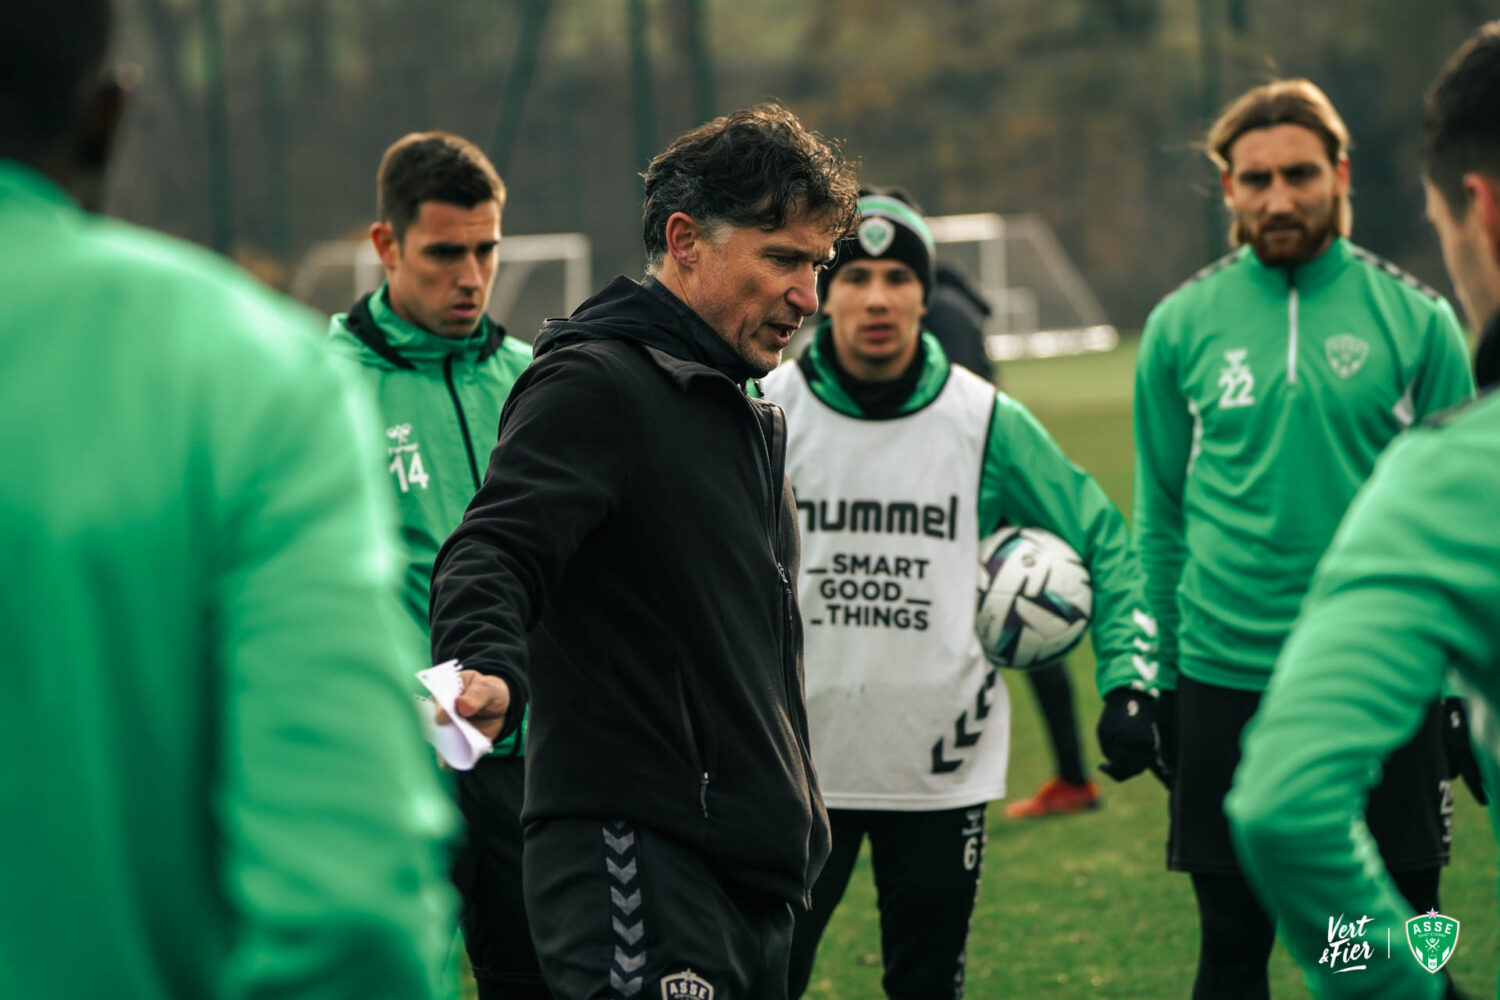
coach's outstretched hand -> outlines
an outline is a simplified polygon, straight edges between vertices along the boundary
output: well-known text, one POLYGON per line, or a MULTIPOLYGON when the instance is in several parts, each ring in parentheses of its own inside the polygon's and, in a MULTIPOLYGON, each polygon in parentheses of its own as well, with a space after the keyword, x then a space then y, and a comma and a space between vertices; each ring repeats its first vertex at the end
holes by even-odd
POLYGON ((1450 778, 1462 777, 1477 801, 1482 805, 1488 805, 1488 796, 1483 785, 1482 778, 1472 747, 1464 703, 1460 698, 1452 697, 1445 700, 1441 706, 1443 734, 1450 778))
MULTIPOLYGON (((455 701, 454 706, 459 715, 463 716, 491 741, 496 740, 503 730, 507 712, 510 705, 510 688, 502 679, 471 670, 459 670, 459 676, 464 688, 455 701)), ((448 715, 440 708, 435 712, 435 720, 439 726, 449 721, 448 715)))
POLYGON ((1174 756, 1168 751, 1175 742, 1174 693, 1163 693, 1163 704, 1147 693, 1126 688, 1119 688, 1107 693, 1097 728, 1097 738, 1106 761, 1098 766, 1101 771, 1118 781, 1124 781, 1148 769, 1170 790, 1171 776, 1166 762, 1174 756))

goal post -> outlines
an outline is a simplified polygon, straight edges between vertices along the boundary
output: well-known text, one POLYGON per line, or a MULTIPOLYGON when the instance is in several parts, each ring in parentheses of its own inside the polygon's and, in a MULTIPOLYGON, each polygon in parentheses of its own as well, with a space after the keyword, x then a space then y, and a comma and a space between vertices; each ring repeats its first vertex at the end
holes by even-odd
POLYGON ((1119 342, 1118 330, 1106 319, 1104 309, 1043 218, 1034 214, 976 213, 927 217, 940 258, 956 265, 970 277, 993 310, 984 330, 986 352, 993 361, 1066 355, 1112 350, 1119 342))

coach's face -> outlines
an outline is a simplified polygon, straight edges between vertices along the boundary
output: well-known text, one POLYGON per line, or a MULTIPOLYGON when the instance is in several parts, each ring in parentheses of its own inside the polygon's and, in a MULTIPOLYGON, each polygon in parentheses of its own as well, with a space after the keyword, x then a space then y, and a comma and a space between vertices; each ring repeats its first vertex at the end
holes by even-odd
POLYGON ((1241 243, 1249 243, 1265 266, 1295 267, 1319 255, 1336 236, 1340 204, 1349 187, 1349 166, 1347 158, 1332 164, 1318 134, 1299 125, 1283 124, 1248 131, 1234 141, 1227 153, 1231 169, 1220 176, 1225 200, 1237 222, 1241 243))
POLYGON ((1429 181, 1424 179, 1427 215, 1438 235, 1445 264, 1461 304, 1472 326, 1480 328, 1500 311, 1500 239, 1500 233, 1485 226, 1485 215, 1491 215, 1494 226, 1500 226, 1500 194, 1481 175, 1469 174, 1464 177, 1466 202, 1462 207, 1463 216, 1455 216, 1442 192, 1429 181))
POLYGON ((795 211, 784 226, 776 229, 727 225, 697 229, 683 291, 684 300, 759 376, 768 373, 778 365, 781 353, 804 318, 817 311, 816 270, 831 258, 833 241, 827 216, 795 211))

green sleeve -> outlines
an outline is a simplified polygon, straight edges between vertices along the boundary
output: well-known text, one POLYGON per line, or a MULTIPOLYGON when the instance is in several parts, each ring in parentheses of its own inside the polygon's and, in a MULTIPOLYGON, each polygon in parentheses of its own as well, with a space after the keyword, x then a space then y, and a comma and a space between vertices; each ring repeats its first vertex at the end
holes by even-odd
POLYGON ((397 601, 399 565, 390 497, 371 462, 376 422, 362 391, 320 355, 309 356, 300 371, 216 404, 215 495, 228 498, 217 511, 216 537, 226 538, 209 601, 225 675, 218 710, 221 732, 214 797, 224 856, 224 891, 236 917, 222 995, 240 1000, 329 1000, 378 996, 431 997, 454 918, 442 842, 453 828, 452 810, 421 732, 405 678, 424 657, 397 601))
POLYGON ((1432 326, 1426 339, 1427 352, 1423 369, 1419 374, 1413 395, 1415 417, 1418 422, 1472 397, 1475 390, 1466 339, 1452 309, 1445 300, 1440 300, 1432 316, 1432 326))
POLYGON ((1186 558, 1183 500, 1184 486, 1192 455, 1196 420, 1191 401, 1183 395, 1165 325, 1159 309, 1148 319, 1138 354, 1134 393, 1134 426, 1136 461, 1134 503, 1134 533, 1144 577, 1146 607, 1159 629, 1156 637, 1164 688, 1175 688, 1179 621, 1177 594, 1186 558))
POLYGON ((1369 790, 1379 779, 1382 761, 1411 737, 1440 691, 1448 667, 1481 686, 1492 704, 1497 692, 1495 666, 1500 660, 1500 539, 1490 515, 1500 490, 1500 435, 1493 420, 1487 435, 1460 436, 1449 431, 1418 430, 1394 445, 1348 513, 1316 576, 1302 614, 1277 664, 1260 711, 1246 732, 1244 758, 1225 806, 1245 870, 1272 911, 1316 995, 1330 997, 1440 997, 1443 980, 1422 970, 1406 951, 1404 923, 1413 914, 1383 867, 1363 819, 1369 790), (1381 957, 1365 972, 1333 975, 1319 962, 1327 945, 1328 920, 1339 915, 1369 916, 1381 957), (1384 959, 1386 930, 1392 932, 1392 960, 1384 959))
POLYGON ((1030 412, 1002 392, 996 398, 982 472, 979 511, 981 535, 989 535, 1005 524, 1046 529, 1068 543, 1080 554, 1091 575, 1094 597, 1091 631, 1101 690, 1127 685, 1153 689, 1159 681, 1149 621, 1144 613, 1140 571, 1124 518, 1092 476, 1070 461, 1030 412))

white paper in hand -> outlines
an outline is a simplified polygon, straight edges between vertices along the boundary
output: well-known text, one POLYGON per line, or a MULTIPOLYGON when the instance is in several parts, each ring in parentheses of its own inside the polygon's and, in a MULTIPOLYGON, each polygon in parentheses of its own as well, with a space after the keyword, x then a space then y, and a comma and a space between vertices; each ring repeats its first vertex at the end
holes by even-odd
POLYGON ((462 691, 462 683, 459 677, 460 663, 456 660, 451 660, 417 672, 416 677, 432 694, 432 699, 418 698, 424 730, 427 739, 450 766, 457 770, 469 771, 492 747, 492 742, 468 721, 455 711, 454 702, 462 691), (436 710, 439 705, 452 721, 439 725, 436 721, 436 710))

